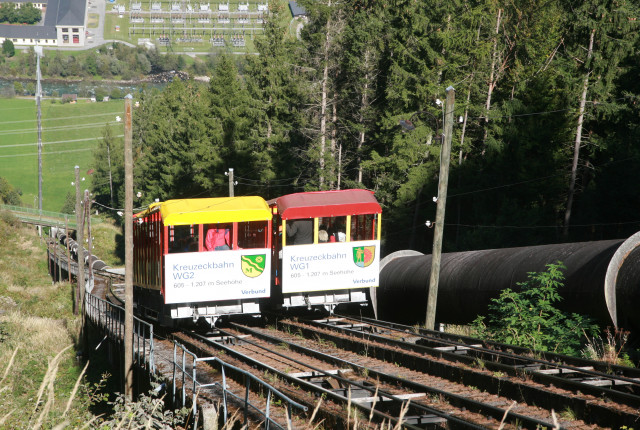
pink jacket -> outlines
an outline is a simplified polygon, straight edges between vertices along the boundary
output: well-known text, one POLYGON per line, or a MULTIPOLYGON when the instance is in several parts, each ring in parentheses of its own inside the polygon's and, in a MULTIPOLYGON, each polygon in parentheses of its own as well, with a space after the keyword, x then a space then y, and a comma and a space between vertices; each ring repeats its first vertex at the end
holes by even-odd
POLYGON ((205 241, 205 245, 207 250, 212 251, 217 247, 227 245, 230 247, 229 229, 210 228, 207 232, 205 241))

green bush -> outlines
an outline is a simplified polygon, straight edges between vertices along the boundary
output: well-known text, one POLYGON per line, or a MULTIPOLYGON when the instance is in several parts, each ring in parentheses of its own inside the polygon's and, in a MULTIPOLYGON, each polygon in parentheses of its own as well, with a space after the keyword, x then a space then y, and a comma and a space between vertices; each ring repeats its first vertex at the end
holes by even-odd
POLYGON ((577 314, 567 314, 556 308, 553 304, 563 300, 558 291, 563 285, 564 276, 561 270, 566 268, 560 261, 555 264, 547 264, 547 271, 538 273, 532 272, 528 274, 528 281, 517 284, 522 288, 519 293, 508 288, 502 291, 499 297, 491 300, 488 317, 480 316, 474 321, 473 326, 479 337, 542 351, 550 351, 572 355, 579 355, 581 346, 587 340, 585 335, 595 336, 598 332, 598 327, 591 318, 577 314))
POLYGON ((121 99, 125 96, 124 95, 121 89, 116 87, 117 88, 113 88, 110 95, 111 99, 121 99))
POLYGON ((21 199, 22 192, 19 188, 15 188, 4 178, 0 177, 0 202, 5 204, 18 206, 22 204, 21 199))
POLYGON ((19 225, 19 222, 17 218, 10 212, 2 210, 0 210, 0 222, 7 225, 11 227, 15 227, 19 225))
POLYGON ((61 213, 70 214, 74 214, 75 212, 76 197, 75 194, 74 194, 69 191, 65 197, 65 201, 61 209, 60 210, 61 213))
POLYGON ((13 42, 9 39, 5 39, 2 44, 2 53, 8 57, 13 57, 15 54, 15 48, 13 42))

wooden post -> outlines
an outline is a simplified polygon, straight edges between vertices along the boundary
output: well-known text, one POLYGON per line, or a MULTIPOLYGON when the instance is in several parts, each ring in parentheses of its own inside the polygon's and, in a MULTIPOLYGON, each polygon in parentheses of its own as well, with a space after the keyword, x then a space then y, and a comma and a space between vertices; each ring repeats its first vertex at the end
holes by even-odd
POLYGON ((62 273, 61 272, 61 261, 60 261, 62 257, 62 249, 60 249, 60 253, 58 253, 58 246, 57 232, 59 228, 60 227, 56 227, 56 235, 54 236, 56 257, 57 267, 57 277, 56 282, 61 282, 62 273))
POLYGON ((77 222, 76 231, 77 252, 78 262, 78 268, 76 288, 76 297, 74 309, 74 314, 77 315, 80 311, 82 298, 84 295, 84 251, 83 244, 84 240, 83 215, 82 211, 80 185, 79 166, 75 166, 76 203, 75 210, 76 208, 76 224, 77 222))
POLYGON ((230 197, 234 197, 234 170, 233 168, 229 168, 228 170, 228 174, 229 182, 228 180, 229 195, 230 197))
POLYGON ((66 255, 68 267, 67 266, 68 276, 68 281, 70 285, 71 283, 71 264, 70 260, 69 241, 68 219, 68 217, 69 216, 65 215, 65 226, 66 248, 66 255))
POLYGON ((440 267, 442 242, 447 193, 449 169, 453 126, 455 94, 454 88, 450 86, 446 90, 447 94, 445 108, 444 137, 441 152, 438 191, 432 257, 432 263, 430 277, 425 325, 427 329, 433 330, 435 325, 435 319, 440 267))
POLYGON ((47 255, 48 271, 50 275, 52 274, 51 261, 51 250, 50 243, 48 242, 46 242, 47 250, 47 255))
POLYGON ((91 219, 90 221, 91 213, 91 201, 89 191, 85 189, 85 214, 87 222, 88 246, 88 276, 90 288, 93 280, 92 259, 92 242, 91 219))
POLYGON ((132 139, 132 99, 130 95, 125 98, 125 118, 124 153, 125 175, 125 208, 124 212, 125 232, 125 319, 124 350, 125 397, 132 401, 133 391, 133 174, 132 139))

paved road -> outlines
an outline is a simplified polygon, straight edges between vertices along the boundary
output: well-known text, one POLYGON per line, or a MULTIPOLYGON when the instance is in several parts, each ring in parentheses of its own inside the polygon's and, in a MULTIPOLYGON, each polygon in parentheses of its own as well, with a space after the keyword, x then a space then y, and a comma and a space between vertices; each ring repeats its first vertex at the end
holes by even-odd
POLYGON ((105 20, 106 0, 89 0, 87 4, 89 9, 89 14, 98 14, 98 27, 96 28, 88 29, 89 35, 86 41, 86 45, 91 45, 98 46, 104 44, 104 28, 105 20))

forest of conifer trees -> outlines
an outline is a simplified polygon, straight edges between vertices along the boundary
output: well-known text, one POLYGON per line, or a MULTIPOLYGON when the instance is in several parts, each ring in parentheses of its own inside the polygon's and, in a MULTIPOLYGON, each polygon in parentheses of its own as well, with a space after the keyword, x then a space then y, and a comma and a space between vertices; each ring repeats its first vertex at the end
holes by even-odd
MULTIPOLYGON (((227 195, 227 169, 233 167, 237 178, 236 195, 259 195, 269 198, 296 191, 358 187, 373 190, 384 208, 385 253, 410 247, 430 254, 433 231, 425 227, 425 221, 434 219, 439 167, 440 143, 445 87, 455 87, 455 119, 443 247, 443 252, 627 237, 640 227, 640 198, 637 185, 640 168, 640 79, 639 6, 632 0, 492 0, 439 2, 434 0, 299 0, 309 14, 299 39, 292 38, 279 17, 288 11, 270 1, 271 13, 263 36, 255 40, 258 56, 219 55, 213 58, 210 83, 176 81, 161 92, 140 94, 140 107, 134 110, 135 187, 151 199, 227 195), (411 120, 416 129, 408 132, 398 125, 403 120, 411 120)), ((96 157, 96 175, 108 175, 104 154, 122 144, 108 132, 96 157)), ((118 202, 123 198, 121 164, 111 159, 118 202)), ((94 180, 99 201, 109 205, 108 181, 94 180)))

